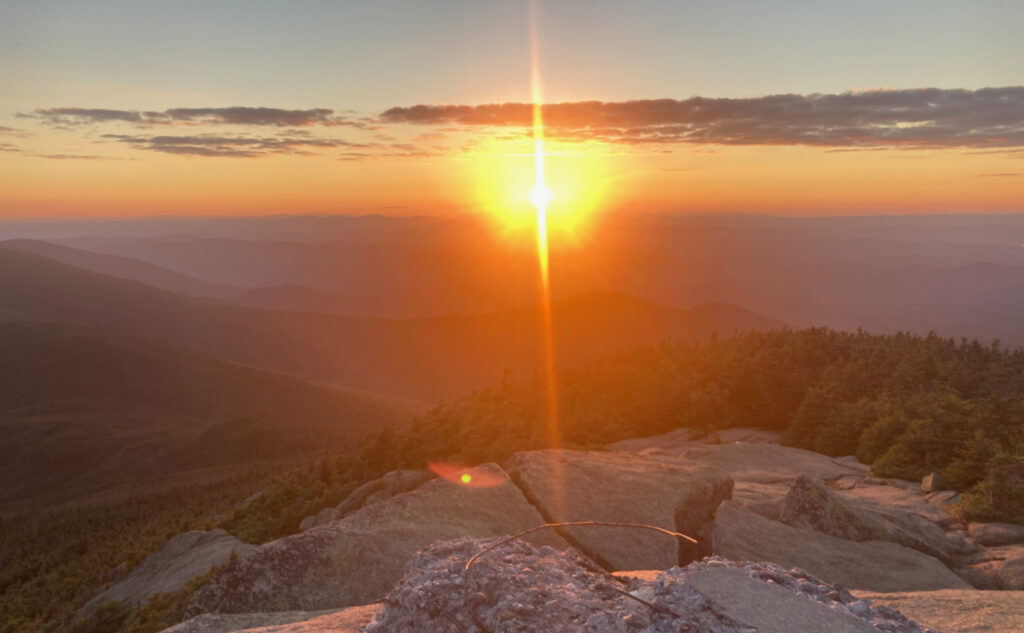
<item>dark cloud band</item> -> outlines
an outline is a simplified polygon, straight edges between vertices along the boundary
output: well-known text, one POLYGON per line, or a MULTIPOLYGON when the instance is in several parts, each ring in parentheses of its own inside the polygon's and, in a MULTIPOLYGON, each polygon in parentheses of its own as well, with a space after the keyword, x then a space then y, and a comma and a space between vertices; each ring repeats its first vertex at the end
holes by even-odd
POLYGON ((145 136, 114 134, 106 134, 102 137, 131 145, 138 148, 170 154, 211 157, 233 157, 244 158, 259 157, 277 154, 310 154, 312 150, 332 148, 361 148, 365 145, 336 139, 315 138, 306 136, 296 138, 286 137, 251 137, 208 135, 176 136, 145 136))
MULTIPOLYGON (((714 99, 698 97, 684 100, 663 99, 616 102, 586 101, 543 105, 543 116, 547 135, 565 140, 595 140, 619 143, 692 143, 745 145, 806 145, 840 147, 1024 147, 1024 86, 975 90, 951 89, 886 90, 832 94, 797 95, 789 94, 743 99, 714 99)), ((442 125, 531 127, 533 106, 524 102, 480 105, 422 105, 392 108, 381 114, 381 122, 438 126, 442 125)))
POLYGON ((174 108, 162 111, 141 111, 66 107, 40 109, 20 116, 36 118, 53 125, 73 125, 112 122, 123 122, 154 125, 181 123, 191 123, 213 125, 286 126, 292 127, 349 125, 362 128, 363 122, 334 114, 334 110, 323 108, 303 110, 291 110, 274 108, 237 106, 221 108, 174 108))

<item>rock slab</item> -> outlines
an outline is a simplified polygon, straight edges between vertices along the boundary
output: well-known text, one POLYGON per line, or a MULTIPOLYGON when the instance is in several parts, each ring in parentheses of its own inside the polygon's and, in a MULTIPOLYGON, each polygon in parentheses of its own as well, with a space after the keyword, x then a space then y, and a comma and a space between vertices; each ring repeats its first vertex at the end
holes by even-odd
POLYGON ((814 633, 826 631, 838 633, 924 633, 928 631, 889 608, 876 608, 837 586, 829 585, 805 573, 762 563, 742 565, 715 558, 659 573, 654 579, 635 578, 626 584, 575 552, 533 547, 520 541, 499 545, 469 564, 473 556, 496 541, 461 540, 432 545, 411 561, 402 580, 388 596, 367 633, 463 633, 467 631, 494 631, 522 633, 678 633, 689 630, 704 633, 814 633))
POLYGON ((898 610, 920 624, 938 629, 945 633, 1020 633, 1024 628, 1024 591, 937 590, 939 591, 886 593, 864 592, 854 592, 859 596, 870 600, 875 604, 882 604, 898 610))
POLYGON ((1001 523, 971 523, 968 527, 968 534, 978 545, 987 546, 997 546, 1024 543, 1024 525, 1001 523))
POLYGON ((242 558, 256 550, 255 546, 244 543, 221 529, 215 529, 207 532, 199 531, 186 532, 175 537, 159 550, 148 557, 123 579, 94 598, 83 609, 88 610, 107 602, 119 602, 127 606, 141 606, 153 595, 177 591, 194 579, 207 573, 215 567, 227 564, 235 556, 242 558))
MULTIPOLYGON (((185 615, 279 611, 309 611, 333 609, 374 602, 382 598, 401 577, 407 561, 419 550, 437 541, 463 537, 492 537, 518 533, 545 523, 542 517, 498 466, 490 463, 457 473, 452 479, 436 479, 411 492, 370 505, 337 522, 262 545, 250 555, 229 565, 217 578, 196 592, 185 615), (472 484, 461 485, 462 474, 472 484)), ((564 548, 568 545, 548 529, 529 536, 532 542, 564 548)))
POLYGON ((582 551, 609 570, 648 569, 665 569, 710 553, 710 527, 714 511, 722 501, 731 497, 733 482, 726 473, 672 455, 558 450, 543 450, 514 454, 506 468, 526 495, 550 522, 597 521, 651 525, 693 536, 703 543, 695 552, 692 545, 662 534, 640 530, 606 527, 566 527, 561 533, 582 551))
POLYGON ((715 516, 713 546, 716 554, 733 560, 768 561, 790 568, 801 568, 822 579, 852 588, 880 591, 907 591, 941 589, 965 589, 970 587, 937 559, 891 542, 873 541, 857 542, 840 539, 812 530, 796 528, 767 519, 743 508, 734 502, 729 501, 722 504, 715 516))

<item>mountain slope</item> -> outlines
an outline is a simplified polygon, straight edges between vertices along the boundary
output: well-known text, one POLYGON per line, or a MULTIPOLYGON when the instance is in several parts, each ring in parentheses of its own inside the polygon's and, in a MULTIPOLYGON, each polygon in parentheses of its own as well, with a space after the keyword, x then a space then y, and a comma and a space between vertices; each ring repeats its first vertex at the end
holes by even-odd
MULTIPOLYGON (((536 309, 420 319, 383 319, 249 309, 179 296, 140 284, 90 273, 31 254, 0 249, 0 311, 28 318, 104 327, 171 342, 215 357, 283 371, 377 393, 430 403, 498 382, 505 376, 523 377, 543 366, 540 323, 536 309)), ((777 328, 782 323, 738 308, 712 306, 687 312, 612 293, 596 293, 554 302, 556 356, 568 366, 644 343, 655 344, 669 337, 682 341, 702 340, 714 331, 727 336, 737 330, 777 328)))
POLYGON ((94 252, 38 240, 24 239, 0 240, 0 248, 32 253, 92 272, 142 283, 180 294, 199 297, 225 297, 245 292, 245 289, 206 281, 202 279, 170 270, 140 259, 94 252))
POLYGON ((247 465, 312 453, 405 419, 407 412, 375 399, 310 384, 285 375, 210 359, 163 344, 108 331, 57 324, 31 323, 0 323, 0 434, 0 504, 28 498, 79 494, 159 476, 165 477, 198 468, 247 465))

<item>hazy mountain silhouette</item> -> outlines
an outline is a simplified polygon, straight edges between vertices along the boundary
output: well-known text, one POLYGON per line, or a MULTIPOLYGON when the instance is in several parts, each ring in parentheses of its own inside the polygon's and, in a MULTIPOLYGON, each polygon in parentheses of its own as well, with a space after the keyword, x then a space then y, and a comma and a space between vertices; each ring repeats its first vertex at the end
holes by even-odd
POLYGON ((106 330, 60 324, 0 323, 0 410, 0 505, 31 497, 63 498, 199 468, 243 465, 312 453, 407 419, 408 411, 379 399, 318 386, 278 373, 219 361, 163 344, 106 330))
MULTIPOLYGON (((10 318, 61 321, 120 330, 181 345, 210 356, 288 372, 362 390, 429 403, 498 382, 503 376, 524 377, 541 367, 539 318, 536 308, 491 313, 418 319, 381 319, 307 313, 257 310, 181 296, 134 282, 95 274, 29 253, 0 249, 0 309, 10 318)), ((688 341, 702 340, 714 332, 726 336, 737 330, 770 328, 782 325, 777 321, 731 306, 710 306, 684 312, 615 293, 597 293, 554 303, 558 359, 565 367, 644 343, 657 343, 667 338, 688 341)))
MULTIPOLYGON (((556 240, 551 256, 552 288, 556 299, 592 292, 614 291, 682 309, 708 303, 732 303, 798 326, 823 325, 846 329, 864 328, 878 332, 935 330, 943 336, 997 337, 1013 345, 1024 344, 1024 326, 1017 315, 1024 307, 1024 215, 980 216, 908 216, 800 218, 708 214, 691 216, 618 216, 597 224, 581 244, 556 240)), ((495 236, 489 228, 467 219, 429 222, 424 219, 296 219, 291 223, 279 217, 274 225, 291 238, 309 234, 315 226, 332 228, 314 241, 289 241, 267 236, 268 222, 236 220, 234 234, 225 220, 203 230, 196 222, 188 225, 197 235, 177 238, 114 237, 88 245, 108 253, 141 258, 167 268, 211 281, 255 288, 231 299, 239 304, 274 310, 307 310, 353 315, 403 317, 488 312, 524 308, 536 299, 536 256, 528 239, 518 243, 495 236), (351 240, 342 239, 346 222, 353 229, 351 240)))
POLYGON ((185 295, 201 297, 230 297, 246 291, 244 288, 238 288, 223 284, 212 283, 199 278, 169 270, 143 260, 95 252, 43 241, 24 239, 15 239, 0 242, 0 248, 16 250, 32 253, 93 272, 138 282, 185 295))

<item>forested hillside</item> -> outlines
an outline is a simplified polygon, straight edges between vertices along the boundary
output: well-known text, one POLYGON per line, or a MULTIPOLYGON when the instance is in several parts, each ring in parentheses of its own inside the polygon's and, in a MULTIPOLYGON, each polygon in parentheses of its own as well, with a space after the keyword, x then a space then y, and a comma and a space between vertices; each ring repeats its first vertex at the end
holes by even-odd
MULTIPOLYGON (((748 333, 702 345, 665 344, 610 358, 561 374, 558 380, 559 414, 563 446, 591 448, 627 438, 658 434, 686 426, 702 434, 733 426, 755 426, 783 431, 783 442, 833 455, 855 454, 881 477, 916 479, 932 471, 941 471, 957 489, 964 491, 961 513, 965 519, 1024 521, 1024 352, 1001 349, 999 345, 902 334, 884 336, 810 329, 748 333)), ((272 492, 226 524, 243 538, 259 542, 294 530, 302 516, 336 501, 357 483, 398 467, 421 468, 434 461, 468 464, 503 460, 516 451, 546 447, 545 393, 541 382, 506 384, 437 406, 401 432, 384 431, 365 448, 326 459, 317 466, 284 477, 272 492)))

